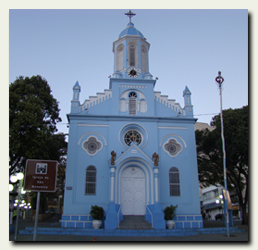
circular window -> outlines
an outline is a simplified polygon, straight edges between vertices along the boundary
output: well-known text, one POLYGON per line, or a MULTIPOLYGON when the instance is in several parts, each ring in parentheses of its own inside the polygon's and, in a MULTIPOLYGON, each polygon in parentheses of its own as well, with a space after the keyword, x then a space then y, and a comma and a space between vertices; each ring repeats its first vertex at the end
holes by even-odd
POLYGON ((132 142, 136 142, 138 146, 139 145, 140 145, 142 141, 142 137, 140 133, 136 130, 131 130, 127 131, 124 135, 124 141, 126 144, 126 145, 130 146, 132 142))
POLYGON ((121 129, 118 135, 119 139, 120 142, 123 147, 127 148, 131 146, 132 146, 132 142, 133 142, 138 146, 142 148, 146 146, 146 144, 148 141, 148 134, 145 128, 139 124, 131 123, 132 124, 127 124, 123 127, 121 129))

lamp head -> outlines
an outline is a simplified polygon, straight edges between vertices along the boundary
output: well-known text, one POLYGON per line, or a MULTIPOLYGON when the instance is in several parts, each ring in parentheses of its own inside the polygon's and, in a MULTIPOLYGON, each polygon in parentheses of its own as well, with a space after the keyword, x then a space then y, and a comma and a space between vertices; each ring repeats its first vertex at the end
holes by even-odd
POLYGON ((10 178, 10 180, 13 184, 14 183, 18 180, 16 175, 12 175, 10 178))
POLYGON ((13 191, 14 188, 12 184, 9 184, 9 192, 13 191))
POLYGON ((24 178, 24 174, 21 172, 17 174, 17 178, 18 180, 22 180, 24 178))

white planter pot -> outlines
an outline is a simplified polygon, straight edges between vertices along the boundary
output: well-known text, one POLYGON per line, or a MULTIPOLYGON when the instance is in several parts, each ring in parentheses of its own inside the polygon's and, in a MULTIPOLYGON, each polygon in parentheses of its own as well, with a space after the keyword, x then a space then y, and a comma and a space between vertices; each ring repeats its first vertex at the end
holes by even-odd
POLYGON ((175 226, 175 221, 171 220, 167 220, 166 222, 168 230, 169 229, 173 229, 175 226))
POLYGON ((102 221, 100 220, 93 220, 92 223, 93 228, 95 229, 99 229, 102 223, 102 221))

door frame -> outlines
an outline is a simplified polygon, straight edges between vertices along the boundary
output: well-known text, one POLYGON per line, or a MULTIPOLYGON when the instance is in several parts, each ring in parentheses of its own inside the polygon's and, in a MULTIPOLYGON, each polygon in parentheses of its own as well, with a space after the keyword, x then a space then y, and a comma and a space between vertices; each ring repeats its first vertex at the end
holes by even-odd
MULTIPOLYGON (((133 182, 132 183, 131 191, 133 191, 132 196, 133 194, 132 201, 132 209, 131 214, 126 214, 127 215, 145 215, 146 213, 146 178, 145 174, 142 170, 142 169, 133 165, 131 166, 129 166, 123 170, 122 175, 121 173, 121 213, 125 215, 125 210, 124 209, 122 206, 123 205, 122 203, 124 200, 124 188, 123 183, 124 185, 125 178, 132 178, 133 182), (135 186, 135 182, 138 178, 139 179, 143 181, 144 183, 142 191, 144 200, 143 203, 143 207, 142 204, 138 207, 136 207, 137 202, 136 201, 135 196, 137 189, 135 186), (129 174, 128 176, 124 176, 126 170, 133 169, 133 168, 136 170, 141 172, 141 174, 139 175, 135 175, 129 174), (141 213, 137 213, 137 212, 140 208, 141 213)), ((140 182, 137 183, 140 185, 140 182)))
POLYGON ((120 163, 116 169, 115 180, 115 203, 121 205, 121 200, 122 178, 122 174, 124 170, 128 167, 132 167, 132 166, 140 168, 144 173, 145 175, 145 205, 155 204, 154 203, 154 192, 153 171, 149 164, 147 162, 140 158, 129 158, 124 161, 120 163))

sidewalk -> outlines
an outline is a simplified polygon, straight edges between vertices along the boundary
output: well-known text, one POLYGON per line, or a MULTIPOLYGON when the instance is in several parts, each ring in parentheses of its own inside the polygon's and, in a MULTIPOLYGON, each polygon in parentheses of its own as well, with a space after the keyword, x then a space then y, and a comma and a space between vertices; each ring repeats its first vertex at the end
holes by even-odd
MULTIPOLYGON (((248 242, 249 238, 248 226, 244 225, 244 226, 239 222, 235 222, 235 226, 246 229, 244 233, 234 233, 228 237, 224 234, 203 234, 187 236, 161 236, 151 237, 143 236, 145 237, 135 236, 95 236, 63 235, 37 235, 36 241, 47 242, 86 242, 92 242, 94 241, 103 242, 160 242, 164 241, 165 242, 227 242, 248 242)), ((53 216, 42 222, 38 222, 38 227, 54 228, 57 227, 57 228, 61 226, 59 220, 61 215, 54 214, 53 216)), ((31 218, 27 218, 24 220, 19 220, 19 230, 28 227, 34 227, 34 223, 31 218)), ((25 242, 33 241, 33 235, 22 235, 18 234, 16 243, 15 241, 10 244, 18 244, 17 242, 25 242)), ((223 222, 215 221, 208 221, 204 223, 204 227, 219 227, 223 226, 223 222)), ((9 241, 14 241, 14 233, 9 234, 9 241)))

